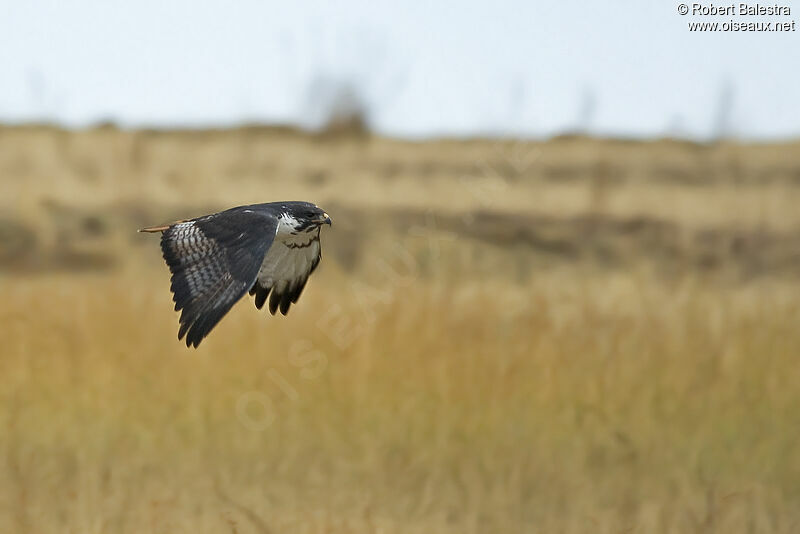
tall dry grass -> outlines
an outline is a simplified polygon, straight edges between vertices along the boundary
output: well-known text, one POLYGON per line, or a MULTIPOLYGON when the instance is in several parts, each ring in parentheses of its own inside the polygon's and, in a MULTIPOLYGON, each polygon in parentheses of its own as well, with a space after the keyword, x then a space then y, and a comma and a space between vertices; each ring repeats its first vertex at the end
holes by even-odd
POLYGON ((690 280, 665 288, 646 278, 610 275, 587 279, 554 273, 525 286, 435 281, 391 288, 353 287, 333 272, 311 284, 300 306, 284 319, 266 318, 248 303, 239 304, 196 353, 177 343, 164 273, 135 276, 46 277, 2 282, 3 345, 0 423, 3 427, 0 530, 11 532, 622 532, 794 532, 800 519, 797 483, 800 479, 798 357, 800 350, 798 287, 768 284, 721 291, 690 280))
POLYGON ((800 526, 800 388, 800 285, 797 281, 796 154, 791 145, 706 147, 670 142, 648 144, 572 139, 526 145, 445 141, 417 144, 375 139, 325 141, 272 130, 184 133, 2 129, 0 162, 0 465, 0 532, 236 532, 361 533, 796 532, 800 526), (323 236, 324 261, 289 317, 272 318, 246 301, 237 305, 196 352, 176 341, 177 323, 156 241, 133 233, 139 223, 156 223, 237 202, 306 197, 330 208, 335 226, 323 236))

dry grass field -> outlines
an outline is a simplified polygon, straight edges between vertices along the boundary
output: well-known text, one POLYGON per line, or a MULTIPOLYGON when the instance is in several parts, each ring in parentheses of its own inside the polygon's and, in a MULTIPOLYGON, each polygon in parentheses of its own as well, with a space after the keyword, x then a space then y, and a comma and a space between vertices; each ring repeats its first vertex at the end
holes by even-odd
POLYGON ((800 144, 744 145, 731 142, 703 145, 667 140, 647 143, 567 137, 539 143, 482 140, 407 142, 364 136, 313 136, 275 127, 196 132, 121 131, 110 127, 71 132, 45 127, 6 127, 0 138, 0 532, 41 533, 612 533, 798 532, 800 522, 800 144), (273 318, 246 300, 238 304, 196 351, 176 340, 177 322, 156 237, 135 233, 137 228, 239 204, 280 199, 314 200, 332 214, 333 228, 323 230, 324 261, 290 316, 273 318))

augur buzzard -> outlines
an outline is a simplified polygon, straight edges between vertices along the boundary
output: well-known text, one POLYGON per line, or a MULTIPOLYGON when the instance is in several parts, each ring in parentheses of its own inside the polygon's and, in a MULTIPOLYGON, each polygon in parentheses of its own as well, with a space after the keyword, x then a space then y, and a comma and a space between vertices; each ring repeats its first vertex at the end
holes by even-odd
POLYGON ((296 303, 309 277, 321 260, 320 229, 323 224, 332 224, 329 216, 314 204, 294 201, 268 203, 237 207, 213 214, 168 225, 145 228, 141 232, 161 232, 161 246, 164 258, 172 274, 171 287, 176 311, 181 311, 178 339, 185 337, 186 345, 196 347, 240 298, 248 292, 255 297, 255 306, 260 310, 269 297, 269 312, 274 315, 278 309, 285 316, 291 304, 296 303))

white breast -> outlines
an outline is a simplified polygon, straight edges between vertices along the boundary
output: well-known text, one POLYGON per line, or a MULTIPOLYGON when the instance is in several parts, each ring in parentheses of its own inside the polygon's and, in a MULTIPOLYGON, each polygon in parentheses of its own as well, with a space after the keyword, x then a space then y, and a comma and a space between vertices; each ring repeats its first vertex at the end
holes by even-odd
POLYGON ((267 288, 272 287, 281 292, 293 287, 306 278, 320 254, 319 229, 315 228, 311 232, 294 235, 278 233, 275 238, 262 263, 258 276, 259 284, 267 288))

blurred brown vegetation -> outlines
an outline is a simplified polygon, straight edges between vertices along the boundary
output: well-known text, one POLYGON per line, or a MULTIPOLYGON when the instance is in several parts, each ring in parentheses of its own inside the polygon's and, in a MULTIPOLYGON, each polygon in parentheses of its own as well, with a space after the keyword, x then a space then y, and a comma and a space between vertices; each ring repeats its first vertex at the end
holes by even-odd
MULTIPOLYGON (((19 272, 110 268, 129 261, 128 246, 147 242, 130 229, 246 203, 307 197, 337 214, 337 232, 332 233, 330 250, 341 263, 354 268, 371 238, 389 231, 403 238, 410 228, 426 228, 459 238, 461 247, 475 252, 493 244, 496 252, 510 253, 528 274, 539 264, 557 266, 586 260, 599 266, 626 268, 643 261, 668 274, 720 272, 746 279, 767 276, 796 277, 800 243, 796 230, 800 224, 800 144, 743 145, 730 142, 702 145, 670 140, 643 142, 566 137, 540 143, 489 140, 406 142, 369 136, 359 127, 355 133, 337 127, 317 134, 305 134, 289 128, 256 126, 224 131, 122 131, 110 126, 74 132, 47 127, 0 128, 0 173, 3 190, 0 209, 0 269, 19 272)), ((481 268, 479 258, 465 269, 471 273, 481 268)))
POLYGON ((646 142, 565 137, 543 142, 472 140, 399 141, 341 128, 316 134, 257 126, 221 131, 125 131, 110 126, 70 132, 43 126, 0 128, 0 376, 0 531, 17 532, 793 532, 800 528, 799 372, 800 338, 800 144, 696 144, 673 140, 646 142), (177 322, 156 237, 137 234, 135 229, 242 204, 285 199, 313 200, 330 212, 335 225, 323 235, 324 261, 290 316, 271 318, 246 301, 237 305, 196 352, 176 341, 177 322))

